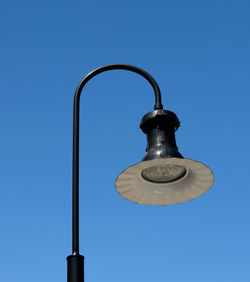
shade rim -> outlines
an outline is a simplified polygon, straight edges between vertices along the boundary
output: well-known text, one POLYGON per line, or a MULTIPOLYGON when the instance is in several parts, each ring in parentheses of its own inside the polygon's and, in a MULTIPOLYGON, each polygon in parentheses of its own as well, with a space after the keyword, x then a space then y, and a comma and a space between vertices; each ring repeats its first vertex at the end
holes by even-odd
POLYGON ((129 167, 120 173, 116 180, 115 184, 117 192, 124 198, 133 202, 148 205, 165 205, 176 204, 192 200, 202 195, 209 190, 214 182, 214 175, 211 169, 201 162, 190 159, 182 158, 157 158, 152 160, 142 161, 129 167), (172 182, 160 183, 156 183, 148 181, 141 176, 141 170, 158 164, 172 164, 184 166, 187 172, 183 177, 172 182))

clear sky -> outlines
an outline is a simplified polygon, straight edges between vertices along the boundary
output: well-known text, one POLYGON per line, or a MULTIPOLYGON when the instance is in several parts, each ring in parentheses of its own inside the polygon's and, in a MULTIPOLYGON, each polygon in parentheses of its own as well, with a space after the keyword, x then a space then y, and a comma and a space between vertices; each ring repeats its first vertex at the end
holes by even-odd
POLYGON ((214 187, 201 197, 179 205, 156 207, 138 205, 124 199, 117 194, 114 185, 117 175, 127 167, 140 161, 145 152, 146 138, 138 127, 142 116, 153 109, 154 95, 147 81, 135 74, 124 71, 115 71, 102 74, 91 81, 84 90, 81 101, 80 166, 80 253, 85 256, 86 282, 169 282, 250 282, 250 239, 249 128, 250 124, 249 111, 249 2, 245 0, 202 0, 152 1, 143 0, 41 1, 17 1, 9 0, 1 2, 0 17, 1 40, 0 67, 1 74, 0 93, 0 121, 1 127, 0 150, 1 187, 0 208, 0 282, 45 282, 66 281, 66 256, 71 254, 71 189, 72 153, 72 110, 74 90, 84 75, 103 64, 124 63, 136 65, 148 71, 156 80, 161 88, 164 107, 175 112, 181 121, 181 126, 176 135, 178 146, 184 157, 203 162, 214 170, 215 180, 214 187))

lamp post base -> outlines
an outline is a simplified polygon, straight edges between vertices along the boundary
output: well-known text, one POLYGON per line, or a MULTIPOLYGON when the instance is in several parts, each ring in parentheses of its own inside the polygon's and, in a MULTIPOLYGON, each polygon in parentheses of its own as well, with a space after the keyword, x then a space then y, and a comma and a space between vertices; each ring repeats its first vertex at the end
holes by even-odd
POLYGON ((77 254, 75 255, 71 255, 67 257, 67 282, 84 282, 84 256, 77 254))

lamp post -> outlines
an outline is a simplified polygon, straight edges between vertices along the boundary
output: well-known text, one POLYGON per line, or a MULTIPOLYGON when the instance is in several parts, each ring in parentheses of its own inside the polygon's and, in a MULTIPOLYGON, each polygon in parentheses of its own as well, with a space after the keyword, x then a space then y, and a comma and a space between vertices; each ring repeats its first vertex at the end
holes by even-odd
POLYGON ((79 108, 80 96, 83 88, 87 82, 100 73, 111 70, 125 70, 134 72, 144 77, 151 85, 154 91, 155 97, 155 101, 154 110, 148 113, 142 118, 140 126, 142 130, 147 136, 147 145, 146 154, 142 161, 124 170, 118 177, 115 184, 118 193, 125 198, 134 202, 149 205, 166 205, 179 203, 191 200, 203 194, 212 186, 214 178, 212 172, 208 167, 201 163, 190 159, 184 159, 178 150, 175 139, 175 132, 179 127, 180 123, 177 117, 173 112, 163 109, 161 101, 161 95, 159 87, 154 78, 145 71, 135 66, 123 64, 113 64, 100 67, 86 75, 79 84, 76 90, 74 98, 73 121, 73 165, 72 210, 72 255, 67 257, 67 282, 84 282, 84 258, 79 252, 79 108))

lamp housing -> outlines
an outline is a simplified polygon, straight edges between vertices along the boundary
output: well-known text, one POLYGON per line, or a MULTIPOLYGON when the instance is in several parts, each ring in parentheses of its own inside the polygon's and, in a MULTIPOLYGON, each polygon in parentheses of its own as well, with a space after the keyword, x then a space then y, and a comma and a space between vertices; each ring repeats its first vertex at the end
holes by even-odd
POLYGON ((149 205, 167 205, 180 203, 191 200, 200 196, 206 192, 213 185, 214 177, 212 171, 205 164, 189 159, 185 159, 178 150, 175 138, 175 131, 180 127, 180 122, 176 114, 170 111, 162 109, 157 109, 146 114, 142 119, 140 125, 141 130, 147 135, 147 142, 146 153, 141 162, 129 167, 120 174, 116 181, 116 188, 119 194, 126 199, 137 203, 149 205))
POLYGON ((178 148, 176 144, 175 135, 175 131, 180 127, 180 122, 176 114, 172 112, 167 110, 160 109, 156 110, 150 112, 143 116, 140 125, 141 130, 147 135, 147 143, 146 154, 141 161, 151 160, 157 158, 167 158, 171 157, 182 158, 184 157, 178 152, 178 148))

